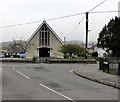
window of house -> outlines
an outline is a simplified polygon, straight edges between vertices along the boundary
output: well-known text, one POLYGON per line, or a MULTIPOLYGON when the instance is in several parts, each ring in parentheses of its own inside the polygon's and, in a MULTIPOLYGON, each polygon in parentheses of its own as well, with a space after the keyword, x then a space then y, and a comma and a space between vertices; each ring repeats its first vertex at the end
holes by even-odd
POLYGON ((40 46, 49 46, 50 44, 50 35, 49 31, 45 25, 44 25, 41 30, 40 33, 40 46))

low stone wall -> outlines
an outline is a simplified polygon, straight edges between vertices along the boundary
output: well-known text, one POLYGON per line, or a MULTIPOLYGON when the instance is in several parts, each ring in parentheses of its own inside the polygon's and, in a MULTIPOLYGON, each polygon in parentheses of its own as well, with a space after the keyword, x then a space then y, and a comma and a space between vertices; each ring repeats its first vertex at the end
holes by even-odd
POLYGON ((32 60, 28 60, 19 58, 0 58, 0 62, 13 62, 26 63, 32 63, 32 60))
POLYGON ((94 59, 65 59, 67 60, 63 59, 47 59, 49 58, 45 59, 46 58, 42 59, 38 59, 34 58, 32 59, 28 59, 14 58, 2 58, 1 57, 0 62, 13 62, 26 63, 50 63, 48 64, 57 63, 65 63, 63 64, 68 63, 88 63, 86 64, 90 63, 88 64, 94 64, 98 62, 94 59))
POLYGON ((65 60, 59 59, 57 60, 49 60, 49 63, 85 63, 94 64, 98 62, 94 59, 84 59, 74 60, 70 59, 72 60, 65 60))

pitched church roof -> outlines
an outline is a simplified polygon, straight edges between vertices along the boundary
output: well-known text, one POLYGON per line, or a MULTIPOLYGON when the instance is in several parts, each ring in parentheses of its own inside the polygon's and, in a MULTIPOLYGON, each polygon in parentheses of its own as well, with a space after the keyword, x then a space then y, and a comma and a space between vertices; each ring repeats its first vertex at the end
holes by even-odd
POLYGON ((44 24, 45 24, 54 35, 63 46, 64 44, 64 43, 60 38, 54 31, 48 24, 45 20, 41 23, 41 24, 35 31, 29 39, 28 38, 27 45, 37 33, 41 28, 44 24))

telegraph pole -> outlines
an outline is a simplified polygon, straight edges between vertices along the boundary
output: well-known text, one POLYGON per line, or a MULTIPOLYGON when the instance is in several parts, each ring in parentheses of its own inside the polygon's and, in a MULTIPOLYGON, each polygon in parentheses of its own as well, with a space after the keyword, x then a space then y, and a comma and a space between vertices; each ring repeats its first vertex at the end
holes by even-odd
POLYGON ((87 59, 87 54, 88 50, 87 52, 88 48, 87 49, 88 41, 88 13, 90 12, 86 12, 86 42, 85 51, 86 49, 85 59, 87 59))

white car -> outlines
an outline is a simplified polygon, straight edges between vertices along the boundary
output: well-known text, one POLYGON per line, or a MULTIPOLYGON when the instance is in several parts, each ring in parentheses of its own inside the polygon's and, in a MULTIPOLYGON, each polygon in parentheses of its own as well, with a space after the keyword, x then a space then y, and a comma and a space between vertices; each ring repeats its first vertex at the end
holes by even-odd
POLYGON ((4 58, 5 56, 5 54, 4 53, 0 53, 0 58, 4 58))

